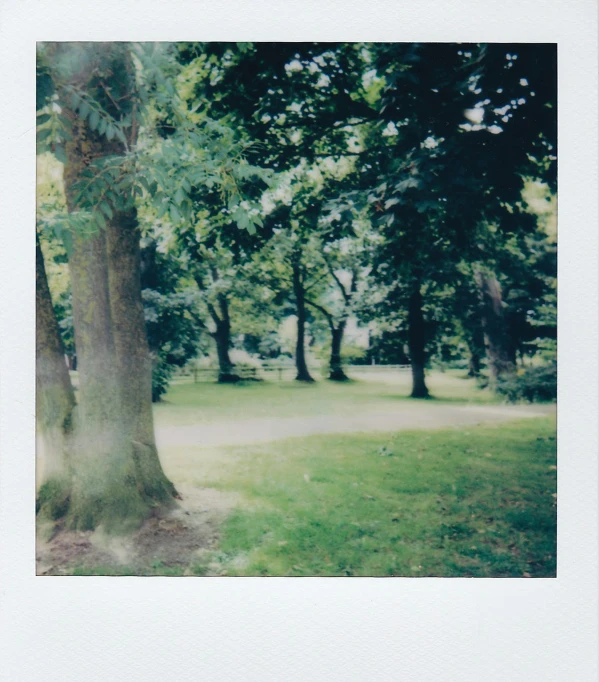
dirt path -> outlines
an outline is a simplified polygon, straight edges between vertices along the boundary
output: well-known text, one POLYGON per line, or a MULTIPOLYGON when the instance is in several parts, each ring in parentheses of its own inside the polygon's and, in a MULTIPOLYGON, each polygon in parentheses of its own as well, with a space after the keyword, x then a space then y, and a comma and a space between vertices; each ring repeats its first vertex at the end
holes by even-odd
POLYGON ((416 429, 430 429, 486 423, 494 423, 523 418, 544 416, 555 413, 555 405, 457 405, 437 404, 425 402, 416 404, 407 404, 393 410, 371 413, 365 412, 350 416, 319 416, 288 418, 260 418, 243 420, 211 422, 199 425, 160 427, 156 429, 158 447, 176 447, 183 446, 210 447, 247 445, 318 434, 348 433, 416 429))

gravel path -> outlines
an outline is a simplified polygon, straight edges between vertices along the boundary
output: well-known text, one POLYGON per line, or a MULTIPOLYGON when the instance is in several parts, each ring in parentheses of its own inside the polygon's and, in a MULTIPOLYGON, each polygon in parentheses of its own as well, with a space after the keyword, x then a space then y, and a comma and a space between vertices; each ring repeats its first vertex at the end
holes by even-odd
POLYGON ((212 422, 200 425, 161 427, 156 428, 157 443, 159 447, 178 447, 182 446, 209 447, 247 445, 318 434, 324 434, 406 430, 411 429, 430 429, 486 423, 496 423, 523 418, 544 416, 555 413, 555 405, 482 405, 470 406, 436 405, 427 402, 400 406, 392 411, 371 413, 367 412, 348 416, 318 416, 274 419, 258 418, 245 420, 212 422))

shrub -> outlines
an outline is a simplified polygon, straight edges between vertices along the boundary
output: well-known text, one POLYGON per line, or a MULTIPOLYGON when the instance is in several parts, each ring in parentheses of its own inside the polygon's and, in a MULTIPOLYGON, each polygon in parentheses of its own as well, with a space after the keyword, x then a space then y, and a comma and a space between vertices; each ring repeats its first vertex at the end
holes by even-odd
POLYGON ((496 389, 498 393, 505 396, 509 402, 525 401, 530 402, 556 401, 557 395, 557 362, 552 363, 538 367, 527 368, 523 371, 505 379, 498 381, 496 389))

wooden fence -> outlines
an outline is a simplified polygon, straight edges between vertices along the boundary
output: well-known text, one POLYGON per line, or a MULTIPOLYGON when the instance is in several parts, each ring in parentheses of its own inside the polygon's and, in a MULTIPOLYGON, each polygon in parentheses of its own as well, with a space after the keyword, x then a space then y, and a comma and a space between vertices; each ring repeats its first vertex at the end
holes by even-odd
MULTIPOLYGON (((234 372, 243 380, 269 380, 273 381, 294 380, 297 371, 294 365, 263 365, 259 367, 235 367, 234 372)), ((219 373, 218 368, 198 368, 188 367, 180 369, 173 377, 175 382, 193 381, 194 383, 216 381, 219 373)), ((410 370, 410 365, 349 365, 344 367, 345 371, 350 375, 396 371, 402 372, 410 370)), ((310 368, 311 373, 315 376, 320 376, 322 368, 310 368)))

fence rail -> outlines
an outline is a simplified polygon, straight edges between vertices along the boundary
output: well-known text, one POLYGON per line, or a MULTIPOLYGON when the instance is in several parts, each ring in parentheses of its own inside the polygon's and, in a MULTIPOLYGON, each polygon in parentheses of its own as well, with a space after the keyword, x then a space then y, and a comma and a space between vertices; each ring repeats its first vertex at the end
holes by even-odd
MULTIPOLYGON (((280 381, 294 379, 297 370, 294 365, 275 366, 269 365, 263 365, 259 367, 235 367, 234 372, 243 380, 273 380, 280 381)), ((178 371, 174 376, 174 381, 192 381, 196 383, 217 380, 219 372, 218 368, 185 368, 178 371)), ((344 369, 350 374, 358 374, 363 373, 397 371, 401 372, 410 370, 410 365, 396 365, 347 365, 344 369)), ((320 374, 322 368, 310 368, 311 372, 316 375, 320 374)))

